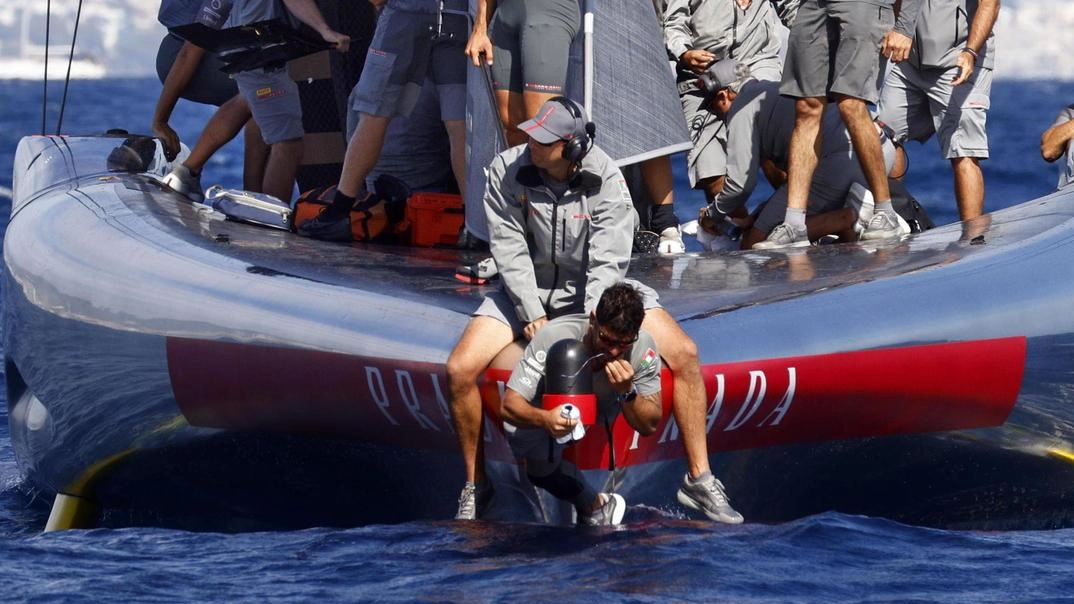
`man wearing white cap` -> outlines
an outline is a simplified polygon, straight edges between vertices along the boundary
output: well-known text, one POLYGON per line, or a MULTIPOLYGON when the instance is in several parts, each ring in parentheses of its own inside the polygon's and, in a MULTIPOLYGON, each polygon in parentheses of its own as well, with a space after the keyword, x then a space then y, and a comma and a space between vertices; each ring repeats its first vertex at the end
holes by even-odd
MULTIPOLYGON (((457 519, 476 519, 487 489, 481 457, 482 406, 477 381, 496 356, 521 336, 530 341, 551 317, 593 311, 604 289, 624 279, 629 264, 634 233, 640 221, 622 174, 607 155, 592 143, 597 132, 580 105, 564 97, 555 97, 546 102, 534 118, 518 125, 528 136, 528 144, 513 147, 499 154, 489 166, 485 200, 491 251, 501 276, 502 288, 486 296, 446 362, 451 409, 463 455, 467 481, 459 501, 457 519)), ((709 470, 705 437, 705 394, 695 344, 659 304, 656 292, 643 284, 627 280, 642 293, 646 311, 643 328, 652 335, 675 379, 674 407, 690 466, 679 500, 719 521, 741 523, 742 517, 730 507, 722 487, 709 470)))

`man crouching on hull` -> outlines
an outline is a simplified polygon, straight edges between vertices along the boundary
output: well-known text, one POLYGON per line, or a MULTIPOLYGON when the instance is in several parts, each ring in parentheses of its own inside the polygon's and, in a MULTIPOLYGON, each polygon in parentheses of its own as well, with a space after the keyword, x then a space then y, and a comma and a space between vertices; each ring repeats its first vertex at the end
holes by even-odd
MULTIPOLYGON (((474 314, 446 363, 451 412, 465 465, 466 482, 459 499, 457 519, 477 519, 491 493, 485 477, 482 450, 483 410, 477 381, 497 355, 521 337, 531 341, 551 318, 593 311, 603 290, 624 279, 629 265, 633 236, 640 222, 621 173, 606 154, 592 143, 596 130, 582 107, 564 97, 555 97, 544 104, 534 118, 519 125, 529 142, 504 151, 489 165, 485 199, 491 251, 501 277, 502 288, 489 294, 474 314)), ((679 493, 679 501, 717 521, 739 523, 743 517, 730 507, 722 486, 709 470, 706 436, 706 397, 696 345, 659 304, 657 292, 639 283, 631 282, 641 291, 645 308, 644 329, 652 335, 674 379, 673 411, 682 435, 689 469, 679 493)))
POLYGON ((592 383, 591 388, 577 387, 579 396, 596 396, 596 409, 588 424, 609 425, 621 411, 629 425, 643 436, 652 435, 662 416, 660 374, 661 363, 652 337, 641 328, 645 312, 641 293, 629 284, 622 281, 604 291, 596 308, 589 316, 578 314, 560 317, 547 323, 530 342, 512 373, 501 406, 501 417, 518 429, 508 436, 513 452, 526 462, 525 469, 531 482, 560 499, 574 504, 581 525, 616 525, 622 521, 626 503, 619 494, 597 492, 573 464, 562 459, 563 449, 574 440, 585 435, 575 431, 582 418, 573 410, 579 405, 559 404, 550 409, 541 407, 541 395, 553 389, 550 385, 558 381, 592 383), (567 355, 574 356, 571 366, 560 359, 567 355))

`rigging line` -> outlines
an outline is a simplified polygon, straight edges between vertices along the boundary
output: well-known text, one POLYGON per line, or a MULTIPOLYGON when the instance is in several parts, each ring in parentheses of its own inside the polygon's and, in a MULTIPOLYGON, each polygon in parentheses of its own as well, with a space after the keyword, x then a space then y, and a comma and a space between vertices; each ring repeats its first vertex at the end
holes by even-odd
POLYGON ((78 8, 76 12, 76 17, 74 25, 70 50, 66 75, 64 85, 64 89, 59 111, 59 115, 57 123, 56 134, 60 135, 69 85, 75 47, 83 2, 83 0, 79 0, 78 8))
POLYGON ((41 135, 46 135, 46 130, 47 95, 48 89, 48 53, 50 41, 51 2, 51 0, 47 0, 46 9, 46 16, 44 64, 43 90, 41 124, 41 135))

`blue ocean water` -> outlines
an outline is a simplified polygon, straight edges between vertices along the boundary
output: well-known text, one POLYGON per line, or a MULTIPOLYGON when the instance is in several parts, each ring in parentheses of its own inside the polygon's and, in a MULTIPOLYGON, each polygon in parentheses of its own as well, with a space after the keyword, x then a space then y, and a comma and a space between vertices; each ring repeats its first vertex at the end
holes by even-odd
MULTIPOLYGON (((829 513, 779 525, 748 524, 730 527, 648 513, 631 513, 632 522, 617 531, 585 531, 525 524, 426 522, 290 532, 219 534, 153 529, 107 529, 41 534, 51 503, 35 496, 21 480, 8 437, 5 404, 0 409, 0 579, 4 601, 55 602, 139 601, 406 602, 583 601, 610 602, 877 602, 1053 602, 1074 600, 1065 571, 1074 551, 1074 530, 1039 532, 946 531, 907 526, 880 519, 829 513)), ((1039 136, 1062 106, 1074 100, 1074 82, 1000 82, 996 82, 988 124, 993 158, 984 163, 989 211, 1045 194, 1056 184, 1056 170, 1038 157, 1039 136)), ((64 133, 96 133, 113 127, 146 133, 159 85, 154 79, 72 82, 62 127, 64 133)), ((0 227, 6 226, 14 151, 19 137, 41 132, 42 84, 10 81, 0 83, 0 227)), ((906 183, 939 224, 955 220, 950 171, 933 142, 910 145, 911 167, 906 183)), ((239 186, 242 149, 232 144, 207 167, 206 181, 239 186)), ((211 110, 182 103, 173 124, 185 141, 192 142, 211 110)), ((684 220, 694 216, 703 200, 683 187, 680 177, 676 209, 684 220)), ((46 132, 56 130, 60 88, 55 84, 49 90, 46 132)))

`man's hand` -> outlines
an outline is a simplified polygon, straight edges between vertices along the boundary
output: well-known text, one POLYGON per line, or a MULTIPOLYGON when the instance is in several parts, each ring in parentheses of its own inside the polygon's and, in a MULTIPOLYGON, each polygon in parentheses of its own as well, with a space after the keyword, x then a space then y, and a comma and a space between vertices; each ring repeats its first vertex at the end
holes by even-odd
POLYGON ((177 133, 165 122, 154 122, 152 126, 153 133, 161 140, 166 159, 170 161, 174 160, 180 149, 180 139, 177 133))
POLYGON ((350 37, 330 29, 321 32, 322 38, 334 46, 334 50, 344 53, 349 49, 350 37))
POLYGON ((616 393, 620 395, 625 395, 631 391, 634 387, 633 383, 634 371, 633 367, 626 359, 618 358, 610 361, 606 363, 604 369, 607 380, 616 393))
POLYGON ((974 71, 976 60, 976 56, 964 49, 957 57, 956 64, 958 71, 956 75, 952 80, 952 85, 957 86, 967 81, 974 71))
POLYGON ((886 33, 881 44, 881 54, 886 57, 894 63, 906 60, 908 58, 912 43, 912 38, 904 34, 892 30, 886 33))
POLYGON ((680 63, 687 69, 696 73, 700 74, 706 70, 715 60, 715 55, 708 51, 701 49, 692 49, 684 52, 680 58, 680 63))
POLYGON ((578 420, 563 417, 563 409, 565 405, 561 405, 549 410, 544 410, 545 428, 554 438, 560 438, 572 432, 578 420))
POLYGON ((468 41, 464 51, 466 55, 470 57, 472 64, 476 67, 480 67, 482 60, 489 65, 493 65, 493 47, 486 30, 479 30, 475 28, 468 41))
POLYGON ((543 316, 526 325, 523 329, 523 335, 528 340, 532 340, 539 329, 545 325, 548 321, 547 316, 543 316))

